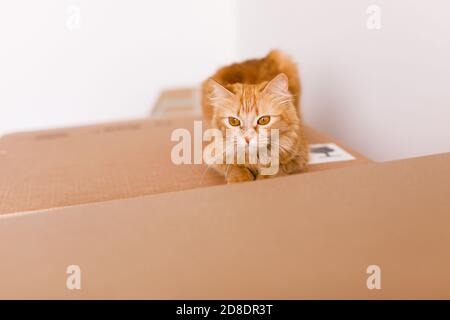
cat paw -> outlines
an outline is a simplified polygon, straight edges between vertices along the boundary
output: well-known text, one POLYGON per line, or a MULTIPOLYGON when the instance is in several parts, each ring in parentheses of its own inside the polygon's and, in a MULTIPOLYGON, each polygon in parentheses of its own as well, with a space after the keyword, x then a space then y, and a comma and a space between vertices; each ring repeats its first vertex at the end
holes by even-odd
POLYGON ((247 169, 240 169, 238 170, 233 170, 227 177, 227 183, 229 184, 243 182, 256 180, 253 174, 247 169))
POLYGON ((255 180, 265 180, 270 178, 274 176, 272 175, 263 175, 259 174, 257 175, 255 180))
POLYGON ((299 157, 296 157, 287 163, 281 166, 282 171, 286 174, 292 174, 301 172, 305 170, 307 162, 303 159, 299 157))

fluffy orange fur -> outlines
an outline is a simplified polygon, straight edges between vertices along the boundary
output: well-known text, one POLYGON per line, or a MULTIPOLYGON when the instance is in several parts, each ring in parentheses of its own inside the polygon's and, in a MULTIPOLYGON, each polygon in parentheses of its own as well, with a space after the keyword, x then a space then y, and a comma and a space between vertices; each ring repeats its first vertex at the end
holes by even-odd
MULTIPOLYGON (((297 66, 287 55, 275 49, 262 59, 253 59, 220 68, 212 77, 204 82, 202 86, 202 106, 204 117, 213 128, 220 129, 225 136, 226 130, 231 130, 234 136, 233 143, 249 144, 254 139, 258 139, 258 132, 262 129, 279 129, 279 154, 280 170, 278 175, 300 172, 305 169, 308 161, 308 145, 305 137, 303 124, 300 109, 300 99, 301 89, 297 66), (263 116, 265 121, 260 121, 263 116)), ((245 163, 246 164, 214 164, 214 168, 224 175, 228 183, 247 181, 270 177, 261 175, 260 170, 262 165, 245 163)))

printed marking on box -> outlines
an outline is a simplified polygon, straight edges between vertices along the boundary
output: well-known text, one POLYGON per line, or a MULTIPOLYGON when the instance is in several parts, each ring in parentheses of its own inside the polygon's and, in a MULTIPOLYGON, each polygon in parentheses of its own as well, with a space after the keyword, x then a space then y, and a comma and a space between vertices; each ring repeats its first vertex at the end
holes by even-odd
POLYGON ((309 164, 318 164, 325 163, 342 161, 355 160, 355 158, 349 153, 344 150, 340 147, 333 143, 326 143, 322 144, 309 144, 310 150, 310 157, 309 164))

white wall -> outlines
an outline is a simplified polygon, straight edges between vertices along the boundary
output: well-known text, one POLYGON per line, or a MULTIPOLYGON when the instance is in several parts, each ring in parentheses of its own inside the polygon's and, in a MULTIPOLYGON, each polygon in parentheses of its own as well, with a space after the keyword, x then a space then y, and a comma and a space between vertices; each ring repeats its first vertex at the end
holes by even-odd
POLYGON ((220 64, 236 58, 235 1, 209 0, 166 0, 162 1, 130 0, 16 0, 0 2, 0 134, 15 130, 72 125, 146 116, 159 90, 168 86, 191 85, 199 82, 220 64), (71 6, 79 9, 81 19, 78 30, 73 10, 71 6))
POLYGON ((287 0, 239 0, 239 45, 241 57, 264 55, 272 47, 284 49, 293 55, 300 65, 304 87, 303 106, 306 119, 310 123, 376 160, 385 160, 450 151, 450 2, 446 0, 427 1, 423 0, 347 0, 343 1, 329 0, 305 0, 301 1, 287 0), (367 15, 366 10, 370 4, 377 4, 381 10, 381 30, 369 30, 366 26, 367 15))

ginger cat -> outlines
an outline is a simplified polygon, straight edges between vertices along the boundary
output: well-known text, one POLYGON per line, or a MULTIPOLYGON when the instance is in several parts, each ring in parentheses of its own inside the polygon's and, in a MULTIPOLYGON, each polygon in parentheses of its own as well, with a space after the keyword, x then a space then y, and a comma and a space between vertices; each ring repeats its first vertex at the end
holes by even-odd
MULTIPOLYGON (((221 130, 223 137, 235 147, 244 145, 247 155, 249 146, 256 142, 258 146, 265 145, 272 156, 274 147, 278 148, 279 160, 279 169, 277 175, 289 174, 304 171, 308 162, 308 145, 305 137, 300 108, 300 82, 296 65, 287 55, 275 49, 262 59, 249 60, 220 68, 212 77, 204 82, 202 86, 202 106, 204 117, 212 127, 221 130), (259 134, 262 129, 269 131, 268 137, 272 137, 272 129, 278 129, 278 141, 277 145, 272 145, 270 138, 262 138, 259 134), (225 134, 231 132, 231 138, 225 134)), ((262 170, 267 164, 251 163, 247 162, 238 164, 217 163, 212 165, 215 169, 224 175, 227 183, 233 183, 271 177, 273 175, 263 175, 262 170)))

